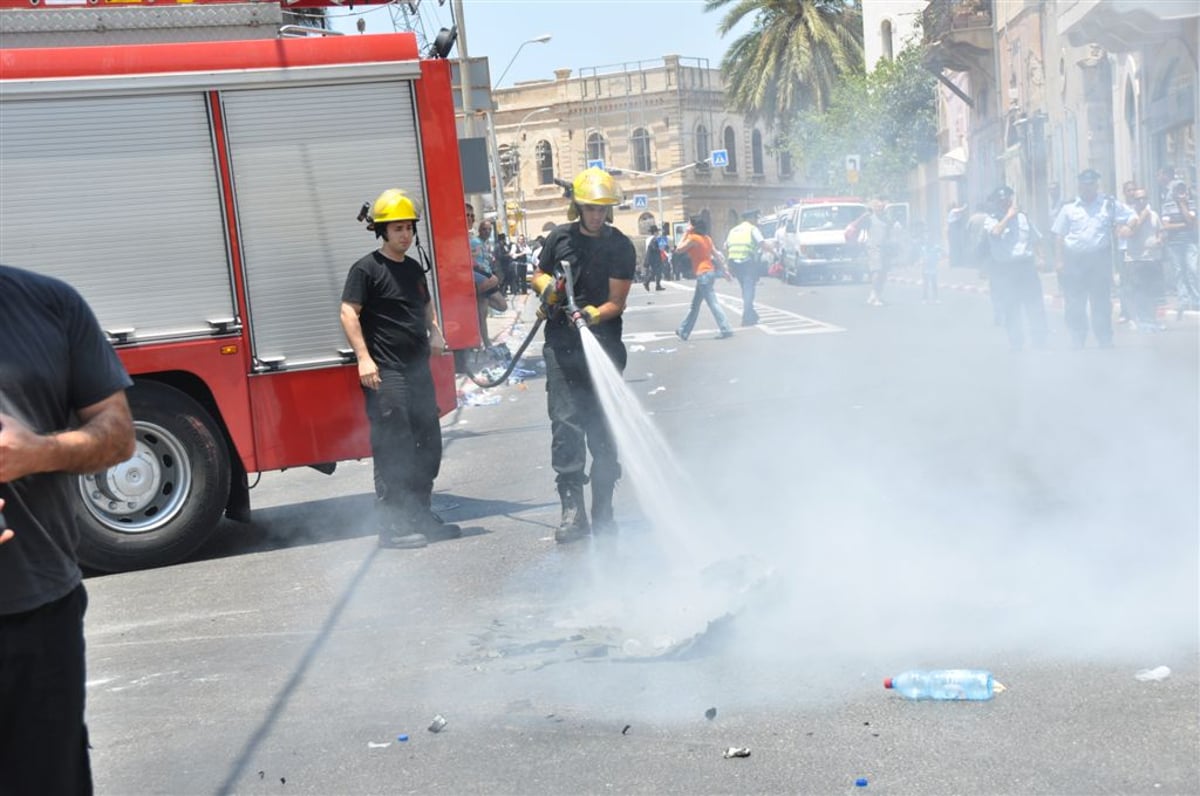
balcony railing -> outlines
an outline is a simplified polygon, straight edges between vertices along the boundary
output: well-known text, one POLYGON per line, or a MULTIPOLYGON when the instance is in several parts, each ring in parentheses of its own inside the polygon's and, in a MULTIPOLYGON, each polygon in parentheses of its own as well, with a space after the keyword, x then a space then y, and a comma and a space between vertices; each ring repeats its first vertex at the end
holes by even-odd
POLYGON ((933 0, 922 13, 923 36, 925 44, 939 41, 955 31, 980 28, 989 28, 993 23, 993 0, 933 0))

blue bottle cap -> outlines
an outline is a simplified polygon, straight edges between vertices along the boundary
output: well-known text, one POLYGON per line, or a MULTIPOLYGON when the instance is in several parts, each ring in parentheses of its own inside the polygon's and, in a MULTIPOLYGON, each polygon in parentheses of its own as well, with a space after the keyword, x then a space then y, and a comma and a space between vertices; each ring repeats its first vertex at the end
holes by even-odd
POLYGON ((858 778, 855 782, 856 787, 864 788, 868 786, 868 782, 867 778, 858 778))
POLYGON ((409 736, 406 734, 401 734, 396 737, 399 742, 406 742, 409 740, 409 736))

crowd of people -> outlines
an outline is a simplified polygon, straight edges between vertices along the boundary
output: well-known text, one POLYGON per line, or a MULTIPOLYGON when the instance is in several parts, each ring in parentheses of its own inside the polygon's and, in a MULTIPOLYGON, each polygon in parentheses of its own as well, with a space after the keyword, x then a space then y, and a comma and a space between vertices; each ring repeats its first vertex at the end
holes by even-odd
POLYGON ((1050 185, 1049 241, 1019 207, 1011 189, 1001 185, 972 214, 965 203, 955 203, 946 218, 950 265, 977 266, 990 282, 995 323, 1006 328, 1013 348, 1023 345, 1022 317, 1036 346, 1044 341, 1046 327, 1038 270, 1054 271, 1063 300, 1066 325, 1074 347, 1084 347, 1090 336, 1100 348, 1113 346, 1113 298, 1116 302, 1117 323, 1145 333, 1163 330, 1160 314, 1164 308, 1173 308, 1177 318, 1189 311, 1200 310, 1200 280, 1197 263, 1199 239, 1194 191, 1167 165, 1157 171, 1156 192, 1131 180, 1122 185, 1120 197, 1102 192, 1102 175, 1090 167, 1078 174, 1076 198, 1064 199, 1058 183, 1050 185))

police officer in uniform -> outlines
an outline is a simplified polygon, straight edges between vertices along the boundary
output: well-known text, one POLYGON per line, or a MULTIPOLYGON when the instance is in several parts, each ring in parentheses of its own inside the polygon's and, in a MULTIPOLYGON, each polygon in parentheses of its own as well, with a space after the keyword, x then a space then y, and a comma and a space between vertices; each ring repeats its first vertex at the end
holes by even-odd
POLYGON ((623 372, 627 355, 622 339, 622 315, 635 272, 637 255, 632 242, 611 224, 613 207, 621 201, 613 176, 596 167, 581 172, 570 185, 569 223, 551 230, 541 251, 532 285, 544 303, 554 305, 546 324, 544 354, 547 378, 548 408, 552 433, 551 458, 562 506, 561 521, 554 538, 562 544, 586 537, 593 530, 598 533, 615 531, 612 502, 615 485, 621 474, 615 445, 592 381, 576 322, 583 320, 618 370, 623 372), (570 263, 576 307, 580 308, 575 318, 566 310, 565 277, 561 262, 570 263), (591 524, 584 503, 584 483, 591 483, 591 524), (592 455, 590 478, 586 471, 588 450, 592 455))
POLYGON ((742 215, 743 221, 731 229, 726 238, 725 245, 726 255, 730 263, 732 272, 740 284, 743 302, 743 308, 741 324, 743 327, 757 325, 759 317, 754 307, 756 284, 760 275, 760 257, 764 242, 764 237, 756 225, 757 211, 748 211, 742 215))
POLYGON ((1111 292, 1116 234, 1123 228, 1128 235, 1127 225, 1132 219, 1132 213, 1111 196, 1101 195, 1099 188, 1100 174, 1092 169, 1087 169, 1078 176, 1079 195, 1075 200, 1064 204, 1053 224, 1052 230, 1056 237, 1056 258, 1064 300, 1065 320, 1075 348, 1082 348, 1087 340, 1090 307, 1090 325, 1098 345, 1103 348, 1111 348, 1113 339, 1111 292))
POLYGON ((1018 209, 1012 189, 1002 185, 990 195, 988 201, 988 214, 983 226, 989 246, 991 288, 999 300, 1000 311, 1006 326, 1011 348, 1019 351, 1024 345, 1023 315, 1027 322, 1034 347, 1040 348, 1046 345, 1047 329, 1041 283, 1037 270, 1034 250, 1042 236, 1026 215, 1018 209))

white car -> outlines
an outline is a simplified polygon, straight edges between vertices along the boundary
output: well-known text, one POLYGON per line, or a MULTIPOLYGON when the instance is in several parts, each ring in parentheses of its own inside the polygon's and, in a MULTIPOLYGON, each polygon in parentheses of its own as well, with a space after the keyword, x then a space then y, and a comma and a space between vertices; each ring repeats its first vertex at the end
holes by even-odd
POLYGON ((859 243, 846 241, 846 228, 868 211, 867 205, 857 200, 830 199, 826 200, 807 200, 784 211, 783 275, 785 282, 794 283, 851 278, 865 280, 868 273, 865 251, 859 243))

